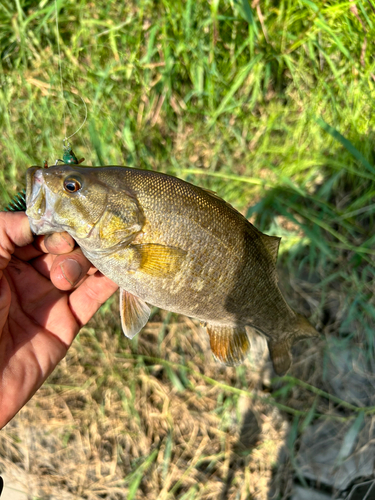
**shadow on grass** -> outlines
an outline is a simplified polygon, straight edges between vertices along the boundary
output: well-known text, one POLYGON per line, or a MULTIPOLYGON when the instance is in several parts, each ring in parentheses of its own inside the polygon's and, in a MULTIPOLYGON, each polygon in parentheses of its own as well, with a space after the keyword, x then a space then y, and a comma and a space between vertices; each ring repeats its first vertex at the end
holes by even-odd
POLYGON ((234 445, 229 460, 227 476, 224 481, 224 486, 221 494, 219 500, 229 500, 231 494, 230 490, 232 486, 235 475, 237 469, 246 465, 245 459, 241 460, 241 455, 248 455, 256 446, 259 441, 261 430, 261 426, 254 411, 249 407, 245 413, 244 413, 238 441, 234 445))
POLYGON ((299 409, 309 404, 312 410, 309 416, 290 419, 290 431, 273 472, 268 498, 302 500, 320 492, 322 500, 334 497, 346 498, 357 484, 373 477, 373 459, 375 452, 373 445, 374 371, 374 331, 375 327, 374 286, 374 240, 373 223, 375 206, 373 202, 374 177, 364 178, 341 170, 325 182, 309 190, 279 187, 269 191, 259 203, 248 211, 248 216, 254 216, 256 225, 263 230, 268 227, 277 234, 284 230, 300 236, 300 243, 282 253, 279 260, 281 282, 292 307, 309 317, 326 338, 315 353, 302 343, 295 347, 292 375, 304 384, 306 389, 289 379, 273 387, 273 394, 277 401, 287 401, 289 406, 299 409), (326 393, 314 391, 316 397, 306 399, 306 394, 313 387, 326 393))

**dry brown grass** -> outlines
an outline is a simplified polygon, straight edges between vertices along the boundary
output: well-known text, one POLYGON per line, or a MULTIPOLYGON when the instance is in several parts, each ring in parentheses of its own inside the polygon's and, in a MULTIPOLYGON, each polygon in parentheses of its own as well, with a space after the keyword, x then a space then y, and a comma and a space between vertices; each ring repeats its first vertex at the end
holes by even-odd
POLYGON ((194 321, 159 311, 135 341, 128 341, 122 337, 117 317, 117 306, 115 300, 111 307, 107 306, 83 329, 64 360, 30 402, 0 434, 0 469, 23 482, 30 496, 35 498, 70 499, 74 498, 101 499, 164 499, 173 498, 216 499, 266 499, 273 465, 277 462, 279 448, 285 437, 287 423, 275 407, 260 401, 233 394, 202 379, 199 373, 234 387, 244 387, 257 393, 260 389, 259 369, 248 362, 237 370, 220 366, 213 361, 205 334, 194 321), (196 375, 163 365, 162 360, 195 366, 196 375), (159 363, 147 357, 161 359, 159 363))
MULTIPOLYGON (((117 296, 110 300, 81 332, 66 357, 26 407, 0 432, 0 470, 24 484, 24 488, 32 499, 113 499, 248 500, 289 499, 294 477, 298 477, 300 445, 311 424, 326 422, 329 415, 332 428, 342 429, 331 438, 336 442, 344 439, 357 414, 354 407, 339 405, 333 398, 332 379, 342 376, 331 363, 327 365, 327 349, 333 350, 338 323, 327 321, 324 330, 331 341, 301 342, 295 347, 291 377, 274 381, 265 340, 254 333, 251 352, 245 364, 235 369, 222 366, 213 361, 207 337, 196 321, 163 311, 155 310, 152 319, 136 338, 129 342, 120 332, 117 296), (310 383, 314 390, 302 385, 310 383)), ((309 316, 311 310, 318 309, 318 292, 311 281, 293 276, 288 280, 280 273, 281 282, 292 306, 309 316)), ((344 296, 338 291, 332 306, 341 309, 344 296)), ((359 385, 366 379, 347 370, 344 377, 348 382, 357 375, 359 385)), ((366 419, 366 429, 374 424, 371 412, 366 419)), ((363 432, 358 432, 358 442, 353 452, 361 447, 363 432)), ((321 319, 317 317, 316 323, 322 327, 321 319)))

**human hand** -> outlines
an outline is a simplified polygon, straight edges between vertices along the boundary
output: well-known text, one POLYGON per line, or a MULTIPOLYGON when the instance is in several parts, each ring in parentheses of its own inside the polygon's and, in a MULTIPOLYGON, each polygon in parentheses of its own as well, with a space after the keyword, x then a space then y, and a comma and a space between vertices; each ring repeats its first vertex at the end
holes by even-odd
POLYGON ((79 330, 117 289, 117 285, 97 271, 83 255, 79 248, 74 248, 74 240, 66 233, 58 233, 34 239, 30 229, 27 217, 23 212, 15 213, 1 212, 0 217, 0 429, 4 426, 26 403, 46 379, 66 353, 79 330))

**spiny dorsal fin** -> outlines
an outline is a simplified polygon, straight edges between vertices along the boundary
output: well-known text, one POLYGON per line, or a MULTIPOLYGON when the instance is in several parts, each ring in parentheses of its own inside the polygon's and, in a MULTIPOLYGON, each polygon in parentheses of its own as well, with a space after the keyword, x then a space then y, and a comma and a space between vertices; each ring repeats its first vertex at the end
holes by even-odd
POLYGON ((211 195, 213 197, 222 201, 224 200, 222 198, 218 196, 216 192, 206 188, 200 187, 200 189, 211 195))
POLYGON ((230 203, 226 201, 222 198, 215 192, 206 188, 202 188, 200 187, 199 189, 205 192, 215 199, 218 200, 224 204, 232 211, 237 215, 243 215, 239 212, 233 207, 230 203))
POLYGON ((241 364, 244 360, 250 348, 249 341, 246 332, 245 327, 237 328, 226 326, 213 325, 207 324, 207 329, 210 339, 210 345, 215 359, 229 366, 235 366, 241 364))
POLYGON ((122 289, 120 289, 120 312, 122 329, 125 336, 131 339, 146 325, 151 311, 150 307, 141 299, 122 289))
POLYGON ((261 238, 263 243, 270 254, 273 260, 274 264, 276 264, 278 253, 281 238, 276 236, 269 236, 265 234, 262 233, 261 238))
POLYGON ((169 247, 157 244, 149 243, 151 244, 145 244, 133 245, 133 248, 139 253, 140 261, 139 270, 152 276, 158 277, 162 277, 168 274, 176 273, 180 268, 186 255, 185 251, 181 249, 173 247, 169 247))

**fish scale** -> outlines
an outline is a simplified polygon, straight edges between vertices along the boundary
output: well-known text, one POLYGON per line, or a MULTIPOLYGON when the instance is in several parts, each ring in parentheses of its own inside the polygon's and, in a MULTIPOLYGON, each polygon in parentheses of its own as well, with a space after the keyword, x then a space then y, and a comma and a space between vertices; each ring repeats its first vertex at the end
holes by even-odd
POLYGON ((61 165, 44 170, 34 166, 27 172, 27 212, 32 230, 38 235, 56 231, 67 231, 76 241, 85 255, 96 268, 119 285, 121 321, 124 333, 131 338, 147 323, 150 312, 149 304, 198 319, 206 326, 214 356, 217 360, 231 366, 242 363, 250 348, 246 328, 251 326, 266 336, 275 370, 281 375, 289 368, 291 361, 290 347, 299 339, 319 335, 308 321, 288 306, 277 285, 276 263, 279 238, 263 234, 231 206, 215 194, 172 176, 155 172, 123 167, 87 167, 71 165, 61 165))

